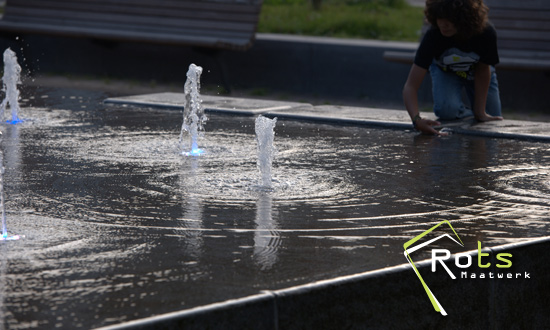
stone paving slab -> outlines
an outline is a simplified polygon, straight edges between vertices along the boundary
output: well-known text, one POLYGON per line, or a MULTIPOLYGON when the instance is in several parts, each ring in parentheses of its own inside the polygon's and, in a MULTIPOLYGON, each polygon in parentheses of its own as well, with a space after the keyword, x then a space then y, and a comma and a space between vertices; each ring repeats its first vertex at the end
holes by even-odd
MULTIPOLYGON (((206 111, 251 116, 257 115, 273 111, 305 109, 312 108, 310 104, 304 103, 275 101, 269 100, 251 99, 217 96, 201 95, 202 103, 206 111)), ((159 93, 120 97, 107 98, 104 103, 115 104, 130 105, 152 107, 183 109, 185 101, 185 97, 183 93, 174 93, 169 92, 165 93, 159 93)))
MULTIPOLYGON (((370 125, 393 128, 413 129, 409 116, 406 111, 402 110, 368 108, 325 105, 308 108, 296 109, 293 111, 273 111, 265 114, 271 116, 276 116, 282 118, 292 118, 306 120, 313 120, 337 122, 364 125, 370 125)), ((486 122, 482 123, 476 121, 472 118, 465 118, 467 119, 452 121, 444 121, 436 128, 445 128, 454 133, 461 134, 495 137, 550 141, 550 123, 529 121, 509 120, 486 122)), ((435 120, 437 119, 433 113, 427 112, 421 112, 421 117, 435 120)))
MULTIPOLYGON (((319 121, 348 124, 377 126, 390 128, 407 129, 413 129, 409 116, 406 111, 402 110, 370 108, 330 105, 315 106, 305 103, 290 102, 282 101, 201 95, 205 111, 252 116, 261 114, 266 116, 289 119, 319 121)), ((492 137, 511 138, 544 141, 550 141, 550 123, 514 120, 506 120, 480 123, 470 118, 465 120, 442 122, 441 128, 445 128, 454 133, 492 137)), ((156 93, 105 99, 105 103, 114 104, 183 109, 184 93, 156 93)), ((425 118, 436 119, 433 113, 424 112, 420 114, 425 118)))
POLYGON ((517 138, 535 140, 550 141, 550 123, 544 122, 513 120, 505 120, 480 123, 473 121, 467 124, 458 126, 453 129, 456 133, 476 135, 492 137, 513 138, 517 138))

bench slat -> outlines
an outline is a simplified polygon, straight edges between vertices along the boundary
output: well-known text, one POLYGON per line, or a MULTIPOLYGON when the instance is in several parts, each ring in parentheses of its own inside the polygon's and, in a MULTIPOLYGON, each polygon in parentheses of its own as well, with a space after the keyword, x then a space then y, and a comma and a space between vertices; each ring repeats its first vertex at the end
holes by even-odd
MULTIPOLYGON (((35 24, 31 26, 27 24, 13 24, 6 27, 6 30, 30 32, 37 32, 48 30, 48 34, 65 36, 70 35, 76 37, 101 38, 109 40, 118 40, 122 39, 130 41, 169 44, 184 44, 207 47, 228 48, 247 47, 251 41, 249 38, 244 39, 234 38, 222 38, 218 36, 213 37, 204 35, 180 34, 182 35, 152 33, 140 31, 118 31, 118 35, 114 38, 110 30, 106 30, 87 28, 69 28, 60 26, 54 27, 46 25, 35 24)), ((1 21, 0 28, 2 28, 1 21)))
MULTIPOLYGON (((149 34, 155 33, 162 34, 188 34, 198 36, 202 35, 207 36, 218 36, 221 38, 241 38, 246 39, 250 37, 250 33, 246 31, 234 31, 212 26, 206 29, 192 24, 186 27, 169 27, 142 25, 135 24, 133 25, 126 24, 122 25, 116 22, 109 22, 103 23, 99 28, 97 24, 84 21, 72 22, 62 25, 53 25, 48 19, 37 19, 31 24, 27 23, 23 28, 26 32, 43 33, 54 31, 66 31, 67 34, 71 34, 71 29, 92 29, 95 31, 103 31, 111 33, 113 39, 119 39, 124 37, 126 32, 145 32, 149 34)), ((2 23, 0 20, 0 27, 2 23)))
MULTIPOLYGON (((504 50, 499 53, 501 58, 518 58, 529 59, 527 58, 537 59, 550 60, 550 48, 546 51, 531 52, 523 50, 504 50)), ((385 51, 383 54, 384 59, 397 62, 408 63, 414 62, 415 52, 393 51, 385 51)))
POLYGON ((387 61, 402 63, 408 64, 413 63, 415 56, 416 52, 394 51, 385 51, 383 54, 383 58, 387 61))
MULTIPOLYGON (((250 41, 250 33, 211 29, 207 30, 198 28, 174 29, 166 29, 142 27, 137 26, 133 29, 121 29, 119 25, 111 24, 106 24, 100 28, 93 24, 87 25, 85 24, 64 26, 60 25, 52 25, 47 22, 36 21, 34 24, 24 23, 15 23, 5 27, 6 30, 10 30, 16 32, 20 31, 28 33, 66 35, 77 37, 84 36, 84 31, 89 30, 85 35, 92 37, 96 34, 100 37, 112 40, 124 40, 130 35, 143 34, 144 37, 138 39, 141 41, 146 41, 151 38, 150 42, 158 43, 165 39, 170 40, 171 44, 175 40, 182 40, 182 42, 188 39, 204 37, 204 38, 210 40, 214 38, 221 40, 239 40, 236 45, 240 47, 247 46, 250 41), (174 35, 174 38, 167 38, 168 35, 174 35), (116 29, 116 34, 112 32, 116 29)), ((4 23, 0 21, 0 29, 4 23)), ((132 40, 138 40, 134 36, 132 40)))
POLYGON ((199 1, 185 0, 186 1, 175 0, 158 0, 154 1, 148 0, 99 0, 95 1, 87 0, 72 0, 68 1, 60 0, 7 0, 7 7, 16 6, 42 8, 53 7, 57 8, 69 5, 80 8, 85 11, 103 8, 128 9, 132 8, 137 9, 143 8, 145 10, 157 8, 168 8, 174 10, 195 10, 204 11, 215 10, 231 12, 249 13, 252 14, 259 12, 261 5, 261 1, 244 1, 234 0, 212 1, 203 0, 199 1))
POLYGON ((236 21, 242 21, 257 22, 257 16, 259 12, 259 8, 254 9, 247 6, 239 5, 226 6, 225 4, 217 5, 211 5, 208 2, 197 5, 189 2, 180 2, 178 6, 156 6, 156 3, 150 2, 148 6, 140 6, 130 5, 126 6, 114 5, 110 3, 90 3, 82 4, 73 2, 28 0, 19 0, 17 4, 11 6, 6 9, 8 16, 15 10, 31 9, 36 10, 53 10, 61 12, 102 13, 118 14, 130 16, 171 17, 179 17, 183 16, 208 19, 209 18, 236 21))
POLYGON ((34 22, 40 20, 44 23, 48 22, 53 25, 67 26, 85 24, 97 24, 99 28, 102 24, 119 23, 122 28, 125 24, 129 27, 134 26, 149 26, 172 27, 177 28, 194 27, 208 29, 212 28, 239 31, 254 31, 255 24, 243 22, 221 21, 223 20, 213 21, 189 18, 184 19, 121 15, 104 13, 86 13, 65 11, 43 10, 13 8, 10 17, 6 17, 5 21, 22 22, 27 21, 34 22))
POLYGON ((503 39, 522 40, 531 40, 550 41, 550 31, 528 31, 516 30, 502 29, 497 31, 499 38, 503 39))
POLYGON ((524 40, 512 40, 504 39, 498 41, 498 47, 500 52, 508 50, 516 50, 537 51, 546 51, 550 50, 550 44, 544 41, 524 40))
POLYGON ((502 29, 527 30, 524 32, 529 33, 532 31, 550 31, 550 21, 544 21, 532 20, 528 21, 509 19, 492 19, 491 21, 499 30, 502 29))
POLYGON ((491 10, 494 8, 523 9, 542 10, 550 10, 550 1, 544 0, 485 0, 484 2, 491 10))
POLYGON ((511 58, 533 59, 544 60, 550 60, 550 49, 543 51, 536 51, 534 52, 526 50, 519 50, 507 49, 500 52, 500 57, 511 58))
POLYGON ((533 70, 538 71, 543 70, 547 71, 550 70, 550 60, 529 59, 517 58, 512 58, 502 57, 501 62, 496 68, 514 69, 525 70, 533 70))
MULTIPOLYGON (((497 66, 498 69, 506 69, 529 70, 550 70, 550 60, 543 58, 519 58, 514 56, 517 54, 509 53, 511 54, 503 53, 500 59, 500 62, 497 66)), ((384 51, 383 58, 387 61, 409 64, 413 62, 415 56, 415 52, 384 51)))
POLYGON ((550 16, 550 11, 540 10, 528 10, 514 9, 514 10, 495 8, 491 8, 489 12, 489 17, 491 21, 499 19, 511 19, 515 20, 536 21, 548 21, 550 16))

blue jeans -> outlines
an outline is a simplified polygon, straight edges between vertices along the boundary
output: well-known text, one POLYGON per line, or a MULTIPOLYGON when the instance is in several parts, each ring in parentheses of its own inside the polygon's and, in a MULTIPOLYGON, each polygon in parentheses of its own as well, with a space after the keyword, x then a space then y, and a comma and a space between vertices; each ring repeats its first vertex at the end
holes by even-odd
MULTIPOLYGON (((433 109, 436 116, 442 120, 450 120, 463 118, 473 116, 473 111, 462 102, 462 89, 463 87, 473 108, 474 101, 474 81, 470 80, 464 79, 453 73, 444 72, 433 62, 429 69, 432 81, 432 90, 434 105, 433 109)), ((495 70, 491 65, 491 79, 486 104, 486 111, 489 115, 496 116, 501 116, 501 105, 497 78, 495 70)))

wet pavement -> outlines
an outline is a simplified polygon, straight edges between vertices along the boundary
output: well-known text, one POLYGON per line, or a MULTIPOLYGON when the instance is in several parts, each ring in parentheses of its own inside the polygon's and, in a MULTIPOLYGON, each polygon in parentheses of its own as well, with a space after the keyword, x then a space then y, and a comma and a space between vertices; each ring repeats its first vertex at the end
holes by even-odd
POLYGON ((456 133, 446 137, 423 136, 414 131, 404 111, 328 106, 317 106, 301 103, 203 96, 209 119, 199 146, 207 152, 199 157, 185 157, 180 154, 178 140, 182 119, 182 94, 158 94, 123 97, 73 89, 37 88, 26 92, 22 116, 28 120, 17 127, 1 123, 8 230, 25 238, 2 243, 0 302, 4 328, 96 328, 241 298, 404 264, 403 244, 441 219, 451 221, 469 250, 476 249, 478 239, 487 247, 545 237, 549 231, 550 192, 548 164, 547 123, 504 121, 498 124, 453 123, 446 125, 456 133), (275 140, 276 153, 273 171, 273 191, 260 188, 253 120, 259 114, 278 117, 275 140))

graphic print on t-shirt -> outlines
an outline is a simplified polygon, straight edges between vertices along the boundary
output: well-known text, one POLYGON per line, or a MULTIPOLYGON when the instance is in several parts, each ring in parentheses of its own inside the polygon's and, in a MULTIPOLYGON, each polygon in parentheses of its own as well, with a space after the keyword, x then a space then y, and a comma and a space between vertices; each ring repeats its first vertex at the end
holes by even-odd
POLYGON ((472 80, 474 77, 474 68, 475 64, 479 62, 480 56, 473 52, 464 52, 456 48, 450 48, 443 53, 436 62, 439 67, 444 71, 449 72, 453 72, 465 79, 472 80))

